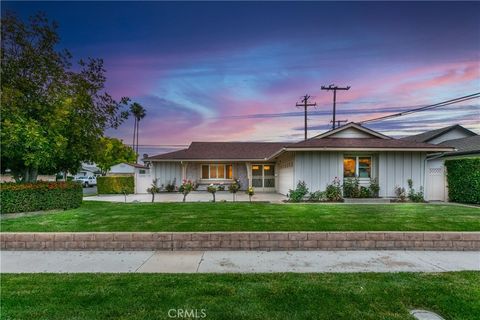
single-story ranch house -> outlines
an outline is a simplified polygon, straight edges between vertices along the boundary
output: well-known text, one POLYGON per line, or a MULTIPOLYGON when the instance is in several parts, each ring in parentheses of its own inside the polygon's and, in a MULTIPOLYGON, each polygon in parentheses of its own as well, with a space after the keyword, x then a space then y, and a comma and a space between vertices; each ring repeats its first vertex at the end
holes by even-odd
POLYGON ((336 178, 340 179, 358 177, 361 185, 369 185, 372 178, 378 180, 381 197, 394 197, 395 186, 407 187, 407 180, 411 178, 417 191, 420 187, 427 189, 425 172, 427 154, 454 151, 451 147, 392 138, 355 123, 349 123, 343 126, 297 143, 261 142, 194 142, 186 149, 144 158, 144 162, 150 164, 149 180, 156 178, 159 186, 175 182, 178 187, 184 178, 198 182, 200 191, 210 184, 231 183, 235 178, 240 180, 242 190, 252 185, 257 192, 275 192, 286 194, 293 189, 298 181, 305 181, 311 191, 323 190, 336 178))

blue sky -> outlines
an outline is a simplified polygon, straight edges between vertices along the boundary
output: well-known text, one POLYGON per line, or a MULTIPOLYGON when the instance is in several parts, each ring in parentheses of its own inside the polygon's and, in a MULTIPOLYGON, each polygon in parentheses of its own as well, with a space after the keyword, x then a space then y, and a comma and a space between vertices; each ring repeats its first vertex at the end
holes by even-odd
MULTIPOLYGON (((303 135, 303 119, 295 104, 307 92, 318 104, 309 117, 310 135, 327 130, 331 117, 331 94, 320 90, 321 85, 334 84, 351 86, 350 91, 339 93, 338 118, 359 121, 480 91, 480 2, 398 2, 394 3, 372 2, 75 2, 3 2, 2 11, 11 10, 25 18, 38 11, 43 11, 58 24, 63 46, 71 50, 76 60, 90 56, 103 58, 107 69, 108 91, 116 97, 127 96, 144 105, 147 110, 147 118, 142 121, 140 143, 145 145, 184 144, 194 141, 299 140, 303 135)), ((458 123, 480 132, 480 107, 477 99, 460 104, 368 125, 389 135, 404 135, 458 123)), ((129 120, 118 129, 107 133, 130 142, 133 125, 129 120)), ((151 147, 148 152, 155 153, 159 147, 151 147)))

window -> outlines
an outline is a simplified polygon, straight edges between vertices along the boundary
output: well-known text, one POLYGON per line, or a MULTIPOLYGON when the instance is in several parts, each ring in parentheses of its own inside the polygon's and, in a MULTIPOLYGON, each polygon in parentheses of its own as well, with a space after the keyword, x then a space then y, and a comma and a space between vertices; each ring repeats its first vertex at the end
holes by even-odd
POLYGON ((359 178, 370 178, 371 176, 371 157, 359 157, 358 160, 358 174, 359 178))
POLYGON ((349 156, 344 158, 344 178, 352 178, 356 177, 361 178, 371 178, 372 159, 368 156, 349 156))
POLYGON ((354 157, 345 157, 344 160, 344 177, 347 178, 351 178, 355 177, 356 173, 356 158, 354 157))
POLYGON ((146 174, 146 170, 144 169, 139 169, 139 174, 146 174))
POLYGON ((205 165, 202 165, 202 179, 233 179, 233 166, 230 164, 209 164, 205 165))

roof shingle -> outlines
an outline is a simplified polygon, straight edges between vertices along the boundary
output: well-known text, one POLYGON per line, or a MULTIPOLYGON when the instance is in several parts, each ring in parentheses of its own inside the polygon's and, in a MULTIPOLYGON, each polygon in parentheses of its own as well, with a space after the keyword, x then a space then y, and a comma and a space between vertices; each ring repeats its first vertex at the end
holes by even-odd
POLYGON ((144 160, 198 160, 230 160, 234 159, 245 160, 264 160, 279 150, 288 143, 278 142, 192 142, 189 148, 164 154, 153 156, 144 160))
MULTIPOLYGON (((354 138, 350 139, 342 138, 324 138, 320 139, 311 139, 287 146, 290 148, 309 148, 313 147, 324 148, 391 148, 397 148, 401 149, 405 148, 412 149, 434 149, 440 147, 432 144, 396 139, 361 138, 354 138)), ((443 146, 444 147, 450 147, 447 145, 443 146)))
POLYGON ((458 128, 465 131, 470 133, 475 136, 475 133, 457 124, 454 125, 429 131, 427 131, 420 134, 419 134, 408 136, 401 138, 403 140, 419 142, 427 142, 432 139, 450 131, 456 128, 458 128))

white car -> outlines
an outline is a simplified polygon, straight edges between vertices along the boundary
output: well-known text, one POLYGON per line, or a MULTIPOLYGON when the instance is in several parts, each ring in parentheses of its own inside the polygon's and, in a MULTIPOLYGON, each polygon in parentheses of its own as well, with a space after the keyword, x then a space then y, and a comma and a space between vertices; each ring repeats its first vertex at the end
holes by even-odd
POLYGON ((87 177, 88 176, 84 176, 80 177, 76 177, 75 180, 76 181, 80 182, 84 188, 85 187, 96 186, 97 184, 97 180, 95 176, 91 176, 87 177))

